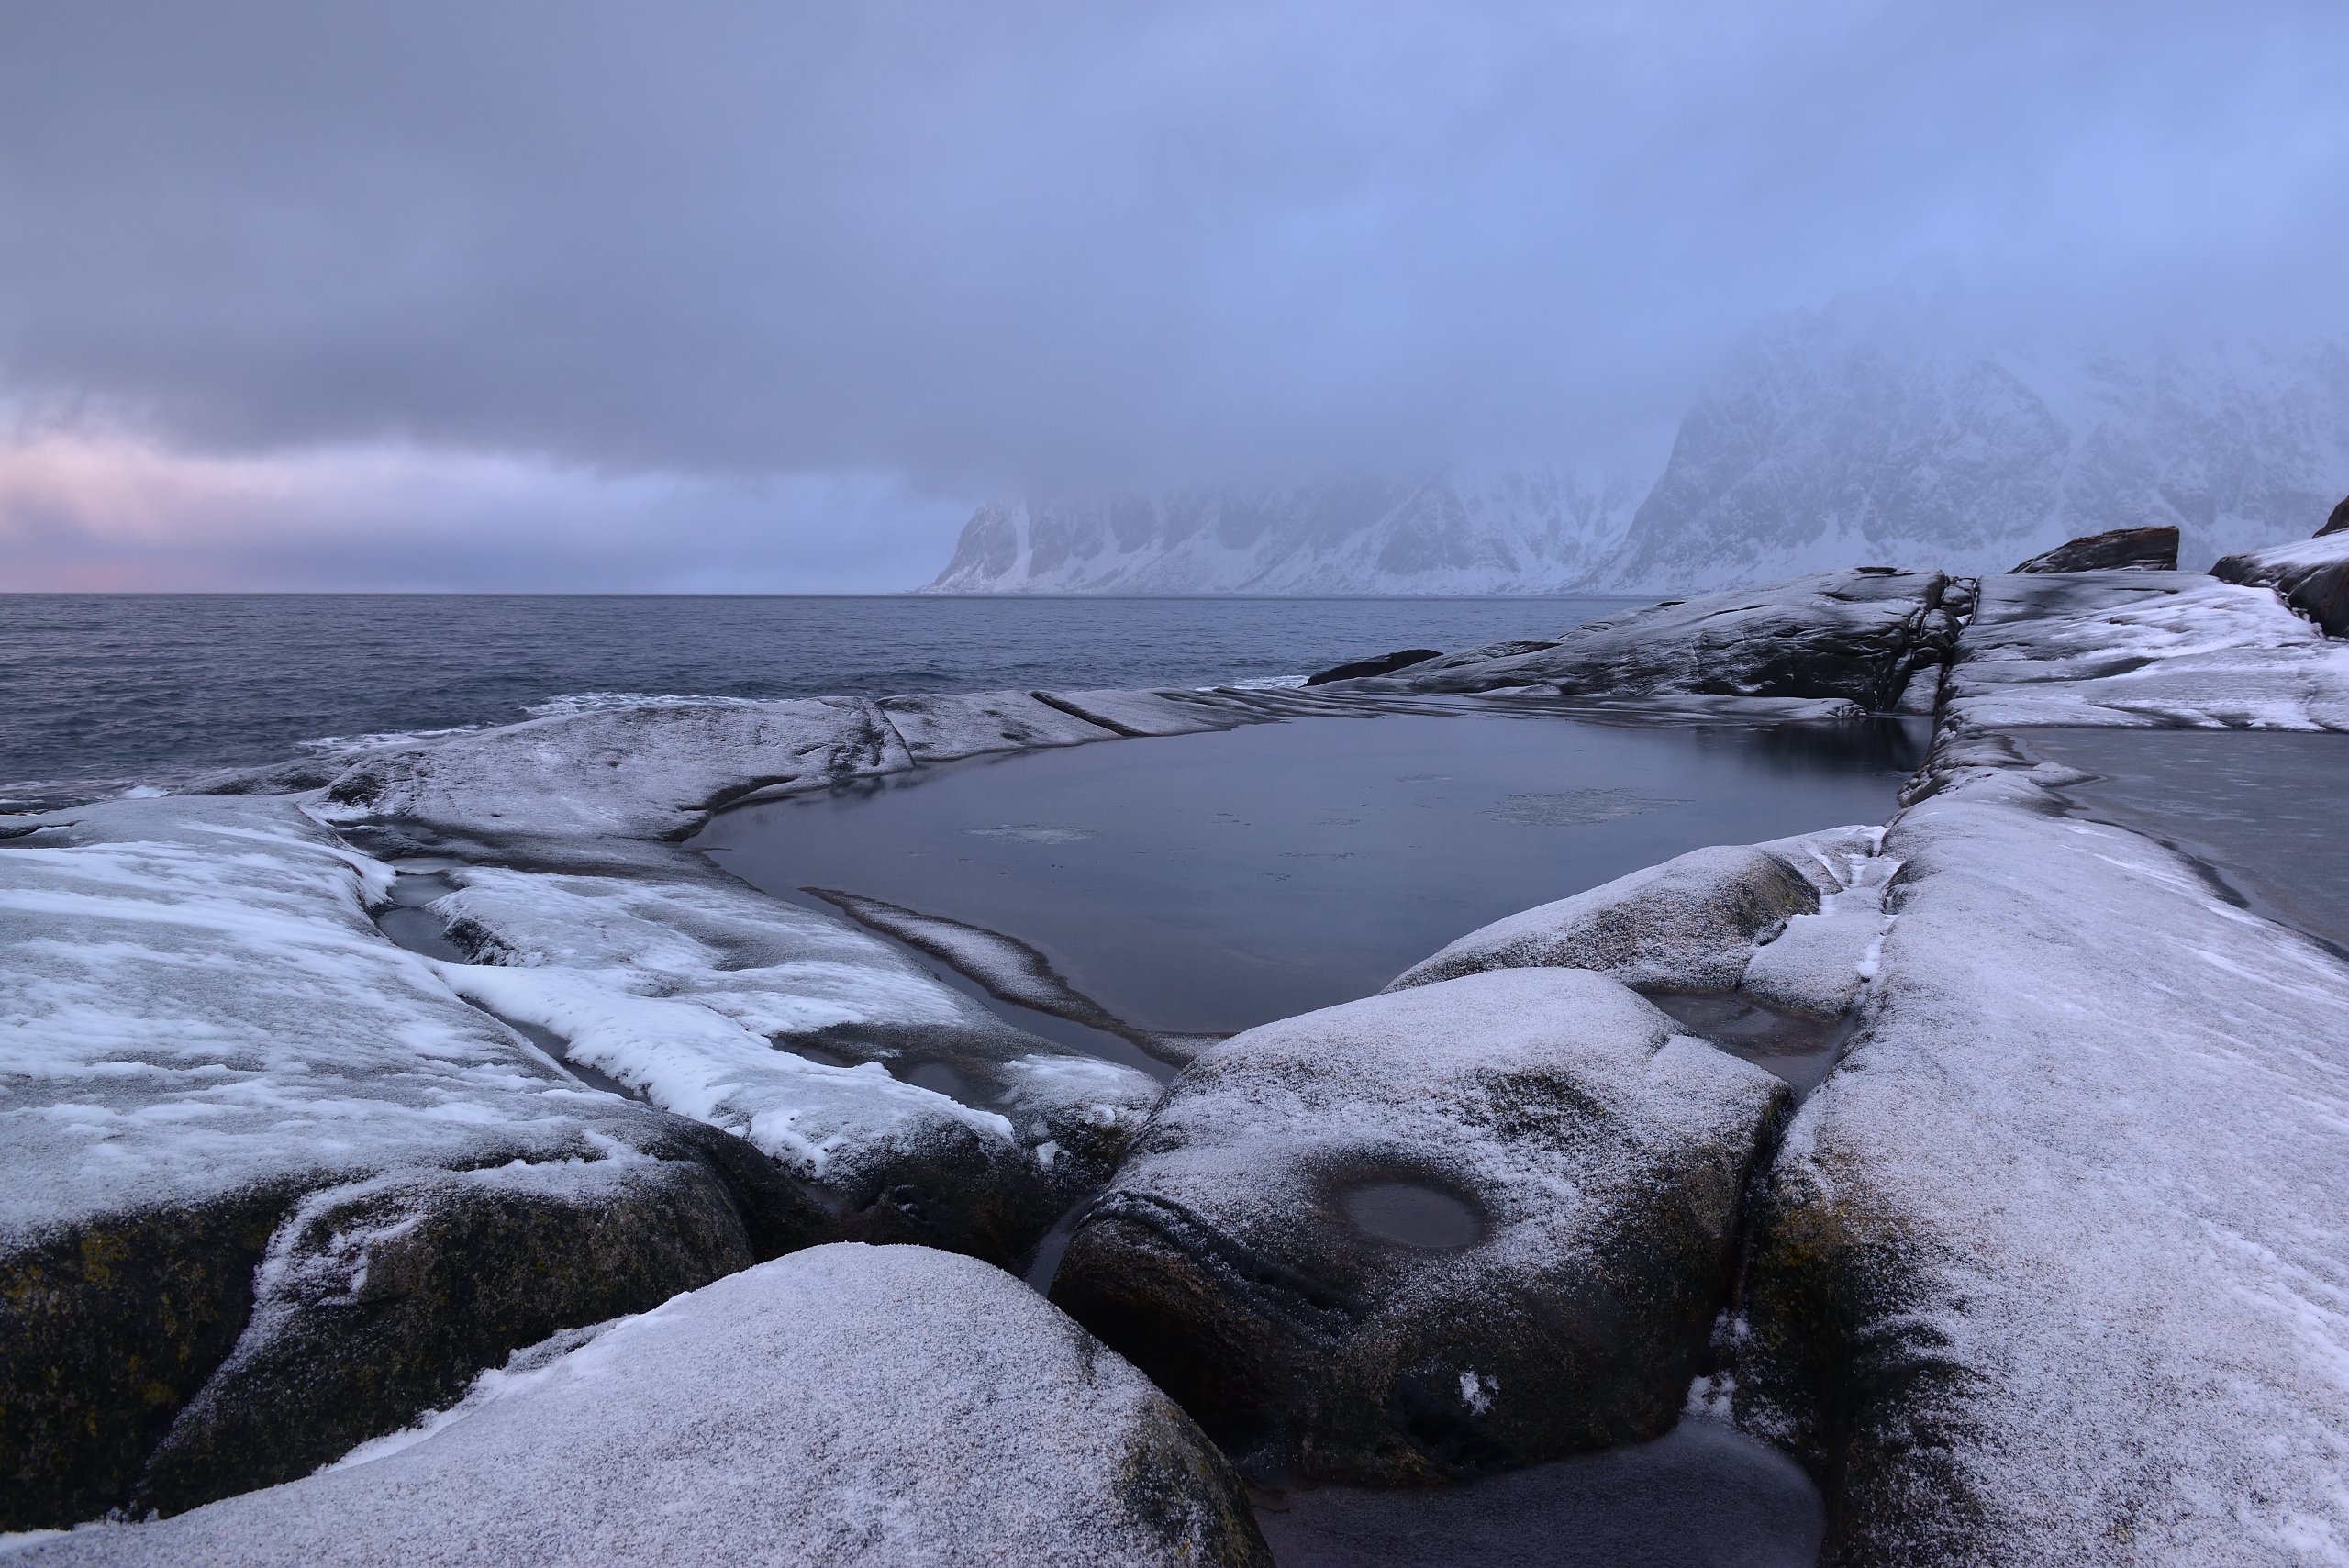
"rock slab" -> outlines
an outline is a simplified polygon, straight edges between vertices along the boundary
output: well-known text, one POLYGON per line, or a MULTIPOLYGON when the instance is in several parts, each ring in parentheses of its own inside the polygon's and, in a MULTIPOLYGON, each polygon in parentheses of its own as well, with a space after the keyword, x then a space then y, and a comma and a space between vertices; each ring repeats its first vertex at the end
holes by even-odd
POLYGON ((2175 571, 2178 563, 2179 531, 2174 525, 2117 529, 2075 539, 2009 568, 2010 573, 2052 574, 2086 571, 2127 570, 2175 571))
POLYGON ((2349 1496, 2340 1485, 2349 1413, 2349 963, 2229 901, 2195 864, 2137 833, 2074 817, 2028 773, 1977 765, 1895 820, 1885 851, 1900 861, 1875 983, 1849 1053, 1788 1126, 1759 1225, 1735 1377, 1741 1422, 1798 1451, 1829 1493, 1828 1563, 2088 1568, 2150 1563, 2304 1564, 2349 1562, 2349 1496))

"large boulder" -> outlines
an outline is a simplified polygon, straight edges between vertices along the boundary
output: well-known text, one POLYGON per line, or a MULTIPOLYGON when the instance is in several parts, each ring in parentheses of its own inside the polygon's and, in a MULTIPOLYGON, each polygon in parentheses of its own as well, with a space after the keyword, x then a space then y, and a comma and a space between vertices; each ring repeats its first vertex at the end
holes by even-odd
POLYGON ((401 1425, 520 1344, 652 1302, 821 1235, 831 1218, 765 1156, 719 1131, 586 1086, 443 985, 427 962, 385 940, 365 912, 392 879, 281 798, 184 797, 102 803, 27 820, 0 847, 0 1526, 64 1525, 132 1502, 151 1466, 153 1506, 181 1506, 303 1472, 362 1436, 401 1425))
POLYGON ((1975 747, 1972 764, 1894 822, 1885 852, 1903 862, 1861 1028, 1842 1062, 1797 1114, 1776 1157, 1760 1218, 1734 1370, 1741 1424, 1796 1449, 1828 1491, 1831 1565, 2282 1564, 2343 1561, 2349 1523, 2341 1458, 2349 1451, 2349 963, 2226 900, 2197 864, 2142 836, 2071 814, 2061 797, 1975 747))
POLYGON ((2270 588, 2291 607, 2333 638, 2349 637, 2349 501, 2345 501, 2323 531, 2310 540, 2225 557, 2212 566, 2211 574, 2226 582, 2270 588))
POLYGON ((1178 1076, 1109 1188, 1082 1213, 1051 1289, 1054 1300, 1144 1369, 1252 1473, 1387 1484, 1425 1481, 1656 1436, 1676 1419, 1730 1282, 1741 1189, 1784 1089, 1765 1073, 1682 1034, 1671 1019, 1615 981, 1585 971, 1517 969, 1375 996, 1252 1029, 1205 1052, 1178 1076))
POLYGON ((2316 536, 2320 538, 2349 531, 2349 498, 2345 498, 2336 505, 2316 536))
POLYGON ((1524 688, 1566 695, 1630 697, 1695 694, 1765 697, 1842 698, 1877 710, 1892 709, 1915 676, 1943 664, 1973 601, 1970 584, 1938 573, 1866 567, 1663 604, 1581 625, 1549 644, 1509 644, 1431 660, 1357 689, 1474 693, 1524 688))
POLYGON ((2009 569, 2010 573, 2054 574, 2089 571, 2127 570, 2175 571, 2178 563, 2179 530, 2171 525, 2118 529, 2075 539, 2027 560, 2009 569))
POLYGON ((450 1414, 314 1476, 151 1524, 95 1526, 24 1549, 25 1564, 170 1564, 173 1568, 328 1568, 333 1565, 740 1562, 885 1565, 1036 1564, 1270 1568, 1237 1476, 1178 1409, 1123 1361, 1003 1273, 921 1248, 817 1248, 729 1278, 586 1337, 570 1336, 487 1378, 450 1414))
POLYGON ((1572 896, 1508 917, 1462 937, 1390 982, 1389 990, 1406 989, 1495 969, 1550 967, 1596 970, 1637 989, 1706 992, 1736 988, 1759 950, 1774 942, 1796 917, 1813 916, 1849 882, 1851 857, 1873 851, 1876 829, 1851 828, 1748 846, 1717 846, 1697 850, 1572 896))

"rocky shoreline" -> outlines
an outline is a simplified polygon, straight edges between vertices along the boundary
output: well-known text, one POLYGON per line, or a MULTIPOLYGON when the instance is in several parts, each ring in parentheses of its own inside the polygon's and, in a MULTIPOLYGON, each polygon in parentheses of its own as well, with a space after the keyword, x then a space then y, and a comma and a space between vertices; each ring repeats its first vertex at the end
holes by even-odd
POLYGON ((0 817, 0 1529, 71 1530, 21 1545, 28 1562, 459 1562, 495 1540, 518 1560, 767 1551, 806 1561, 1266 1562, 1241 1484, 1438 1482, 1656 1437, 1693 1407, 1793 1451, 1825 1491, 1831 1563, 2349 1562, 2349 962, 2327 944, 2245 911, 2155 837, 2084 816, 2064 791, 2083 776, 2028 754, 2036 727, 2349 731, 2349 647, 2329 635, 2349 533, 2192 573, 2055 564, 1983 580, 1866 568, 1660 606, 1536 642, 1427 658, 1297 691, 1005 693, 609 708, 206 782, 207 792, 0 817), (678 845, 717 809, 981 753, 1465 703, 1635 717, 1825 722, 1868 710, 1933 716, 1934 749, 1889 825, 1696 853, 1464 935, 1372 997, 1253 1029, 1202 1051, 1171 1083, 1022 1033, 858 928, 761 897, 678 845), (1834 1068, 1806 1095, 1701 1038, 1724 1002, 1833 1038, 1834 1068), (1046 1305, 1014 1280, 1057 1222, 1068 1244, 1046 1305))

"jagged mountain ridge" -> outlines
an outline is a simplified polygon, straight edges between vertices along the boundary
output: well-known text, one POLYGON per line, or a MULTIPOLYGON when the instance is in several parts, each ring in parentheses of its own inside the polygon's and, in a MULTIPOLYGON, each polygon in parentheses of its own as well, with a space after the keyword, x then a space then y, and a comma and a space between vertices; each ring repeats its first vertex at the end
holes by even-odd
POLYGON ((1077 500, 989 502, 976 511, 932 592, 1511 593, 1703 589, 1742 585, 1860 562, 1995 573, 2075 536, 2123 527, 2176 525, 2187 566, 2313 530, 2349 485, 2349 349, 2324 340, 2283 350, 2234 345, 2196 351, 2060 354, 1954 348, 1833 309, 1787 317, 1756 333, 1689 407, 1661 465, 1608 473, 1590 464, 1525 470, 1461 470, 1423 479, 1077 500))
POLYGON ((1400 591, 1471 594, 1524 592, 1589 577, 1620 546, 1643 488, 1586 483, 1558 471, 1519 471, 1482 475, 1452 473, 1416 482, 1372 482, 1085 500, 987 502, 966 525, 953 560, 931 586, 932 591, 1368 593, 1400 591))

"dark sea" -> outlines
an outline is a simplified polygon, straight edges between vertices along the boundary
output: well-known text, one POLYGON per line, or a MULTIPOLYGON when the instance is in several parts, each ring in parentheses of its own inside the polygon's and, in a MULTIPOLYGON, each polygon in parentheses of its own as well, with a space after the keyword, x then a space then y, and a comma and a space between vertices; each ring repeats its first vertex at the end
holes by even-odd
POLYGON ((1349 598, 198 595, 0 595, 0 782, 95 781, 164 784, 205 768, 278 762, 320 739, 513 723, 543 707, 627 694, 763 697, 998 688, 1196 686, 1298 674, 1408 645, 1451 651, 1497 639, 1551 635, 1633 601, 1596 598, 1349 598))

